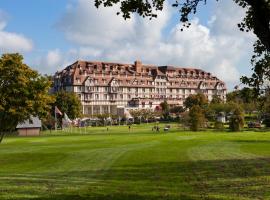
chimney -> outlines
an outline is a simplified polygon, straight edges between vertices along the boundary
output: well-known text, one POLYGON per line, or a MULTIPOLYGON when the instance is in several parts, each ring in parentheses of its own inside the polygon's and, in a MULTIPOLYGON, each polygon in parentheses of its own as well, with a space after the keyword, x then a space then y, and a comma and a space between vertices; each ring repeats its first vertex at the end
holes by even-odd
POLYGON ((142 62, 138 60, 136 61, 135 62, 135 70, 137 73, 141 73, 142 66, 142 62))

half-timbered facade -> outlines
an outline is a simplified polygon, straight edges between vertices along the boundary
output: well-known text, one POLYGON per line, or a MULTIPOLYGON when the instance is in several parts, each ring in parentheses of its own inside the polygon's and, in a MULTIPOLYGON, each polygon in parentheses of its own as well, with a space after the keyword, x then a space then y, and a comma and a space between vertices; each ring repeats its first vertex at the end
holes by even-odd
POLYGON ((81 100, 83 107, 83 113, 87 115, 92 115, 102 113, 106 113, 117 114, 117 108, 146 108, 155 109, 159 104, 165 100, 172 105, 183 105, 184 100, 191 94, 204 93, 210 101, 215 94, 225 100, 226 96, 226 87, 224 82, 211 74, 200 69, 190 68, 184 68, 169 66, 164 66, 146 65, 136 60, 134 64, 127 64, 103 62, 81 61, 77 61, 60 72, 56 72, 54 79, 54 92, 62 89, 71 92, 75 92, 81 100))

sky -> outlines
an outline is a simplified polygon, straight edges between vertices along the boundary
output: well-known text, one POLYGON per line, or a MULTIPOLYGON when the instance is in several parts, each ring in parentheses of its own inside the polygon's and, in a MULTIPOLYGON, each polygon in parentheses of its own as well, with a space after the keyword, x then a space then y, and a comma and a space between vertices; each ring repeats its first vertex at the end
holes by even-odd
POLYGON ((245 14, 244 10, 236 5, 232 0, 221 0, 217 2, 213 0, 209 0, 206 5, 201 4, 196 15, 192 16, 190 28, 181 31, 182 26, 179 22, 179 14, 176 9, 171 7, 170 0, 166 1, 164 10, 158 14, 158 18, 150 21, 134 14, 130 20, 125 20, 116 14, 118 7, 96 9, 93 2, 86 0, 13 0, 6 1, 0 0, 0 54, 19 52, 24 56, 24 62, 42 74, 53 74, 78 60, 86 60, 105 61, 125 63, 132 63, 136 60, 141 60, 144 64, 167 65, 201 68, 215 75, 226 83, 229 90, 240 83, 240 76, 252 74, 250 62, 253 48, 252 46, 257 37, 251 33, 241 32, 237 27, 237 23, 241 22, 245 14))

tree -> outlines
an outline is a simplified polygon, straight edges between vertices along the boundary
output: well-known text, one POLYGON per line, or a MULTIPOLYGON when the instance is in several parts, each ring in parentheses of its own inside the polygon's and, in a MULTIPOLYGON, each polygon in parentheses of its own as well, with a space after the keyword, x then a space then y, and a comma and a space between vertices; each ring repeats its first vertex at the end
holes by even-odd
POLYGON ((51 82, 47 78, 42 76, 23 63, 23 57, 19 54, 3 54, 0 60, 0 125, 1 123, 0 130, 1 134, 0 139, 0 143, 4 136, 4 132, 14 130, 18 123, 20 123, 28 119, 32 116, 37 116, 40 118, 44 118, 49 113, 50 109, 50 105, 53 101, 53 99, 48 93, 51 86, 51 82))
POLYGON ((62 90, 60 91, 59 91, 54 95, 56 100, 54 104, 54 106, 57 106, 61 112, 66 113, 70 119, 74 119, 80 117, 82 114, 82 107, 81 102, 76 94, 72 92, 67 92, 63 90, 62 90))
POLYGON ((206 121, 205 119, 204 110, 198 105, 193 105, 190 110, 189 113, 190 127, 192 131, 197 131, 201 128, 204 127, 205 121, 206 121))
POLYGON ((184 106, 189 109, 193 106, 196 105, 201 106, 199 107, 204 108, 208 105, 208 101, 205 95, 201 93, 197 93, 199 94, 192 94, 187 97, 184 102, 184 106))
POLYGON ((155 113, 150 109, 142 109, 141 112, 141 117, 145 120, 143 121, 147 121, 147 122, 152 119, 152 121, 155 117, 155 113))
POLYGON ((231 101, 239 103, 251 103, 257 100, 256 91, 252 88, 245 87, 240 90, 232 91, 234 92, 229 92, 227 95, 227 101, 231 101))
POLYGON ((164 120, 168 120, 170 115, 170 107, 166 100, 164 102, 160 103, 160 105, 162 109, 162 113, 164 120))
POLYGON ((213 104, 218 104, 223 103, 223 100, 219 97, 221 96, 219 96, 215 94, 215 96, 214 94, 210 103, 213 104))
POLYGON ((270 94, 268 93, 267 93, 262 97, 261 98, 261 102, 260 109, 263 119, 263 123, 264 123, 266 127, 270 127, 270 94))
MULTIPOLYGON (((269 0, 232 0, 242 8, 247 10, 244 18, 242 22, 238 23, 238 26, 241 31, 252 31, 258 37, 258 41, 254 45, 254 55, 251 60, 253 67, 254 72, 251 78, 245 76, 241 78, 242 82, 256 88, 258 94, 259 89, 263 85, 265 80, 269 80, 270 76, 270 15, 270 5, 269 0)), ((137 13, 141 16, 150 18, 157 17, 156 11, 162 11, 164 6, 165 0, 154 0, 150 1, 140 0, 95 0, 95 5, 98 9, 102 4, 105 7, 110 7, 120 3, 120 11, 116 14, 121 14, 125 19, 130 18, 132 13, 137 13)), ((196 14, 200 2, 206 4, 208 0, 175 0, 171 2, 172 6, 178 9, 180 14, 180 20, 183 24, 183 27, 188 27, 192 24, 189 21, 191 14, 196 14)))
POLYGON ((136 109, 134 110, 129 110, 129 112, 134 119, 134 121, 138 122, 139 124, 141 122, 142 112, 142 110, 140 109, 136 109))
POLYGON ((232 116, 230 118, 229 127, 231 131, 240 131, 244 126, 244 115, 242 109, 238 106, 236 107, 235 107, 232 113, 232 116))
POLYGON ((181 106, 174 106, 170 108, 170 113, 171 113, 175 114, 178 118, 180 114, 181 113, 185 112, 185 109, 181 106))
POLYGON ((108 114, 99 114, 95 115, 100 121, 104 127, 105 125, 106 127, 106 123, 107 119, 111 116, 108 114))
POLYGON ((252 68, 254 72, 251 77, 244 76, 242 77, 241 78, 242 83, 249 85, 249 86, 254 88, 257 96, 259 96, 262 90, 265 90, 269 88, 270 70, 270 50, 268 49, 258 40, 254 45, 254 55, 252 56, 251 63, 253 67, 254 68, 252 68))

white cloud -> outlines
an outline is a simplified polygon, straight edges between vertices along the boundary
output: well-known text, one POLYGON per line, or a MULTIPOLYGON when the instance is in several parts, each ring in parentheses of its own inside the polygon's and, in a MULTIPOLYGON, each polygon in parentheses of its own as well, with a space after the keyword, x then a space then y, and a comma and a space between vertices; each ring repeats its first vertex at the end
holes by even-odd
MULTIPOLYGON (((213 12, 212 16, 208 21, 208 26, 201 25, 199 19, 193 19, 191 27, 181 32, 179 25, 170 28, 171 22, 174 12, 169 6, 165 6, 164 12, 160 13, 158 18, 150 21, 134 16, 129 20, 125 21, 121 17, 116 15, 118 8, 116 7, 108 9, 101 8, 97 10, 88 0, 79 0, 77 5, 68 5, 66 13, 62 17, 56 25, 63 32, 68 40, 78 46, 71 51, 63 53, 63 57, 67 57, 72 62, 78 59, 91 59, 108 60, 122 62, 132 62, 137 59, 141 59, 144 63, 165 65, 166 64, 187 67, 187 66, 202 68, 213 73, 223 80, 232 85, 238 83, 240 74, 245 70, 240 64, 246 62, 252 50, 252 44, 255 38, 252 34, 240 32, 237 28, 237 24, 244 15, 244 11, 231 1, 221 1, 216 4, 216 8, 213 12)), ((67 62, 66 58, 62 63, 67 62)))
POLYGON ((37 67, 34 68, 38 68, 42 73, 46 73, 51 74, 49 73, 55 72, 60 69, 63 68, 64 60, 65 60, 62 54, 59 49, 55 49, 47 52, 46 56, 41 57, 37 57, 34 61, 32 65, 37 67))
POLYGON ((5 31, 6 25, 7 27, 7 22, 5 18, 6 14, 2 13, 4 12, 0 10, 0 53, 19 52, 27 52, 32 50, 33 48, 33 42, 28 38, 21 34, 5 31))
POLYGON ((49 51, 47 55, 46 60, 47 65, 53 67, 53 66, 57 66, 61 61, 62 59, 59 49, 54 49, 56 50, 49 51))

